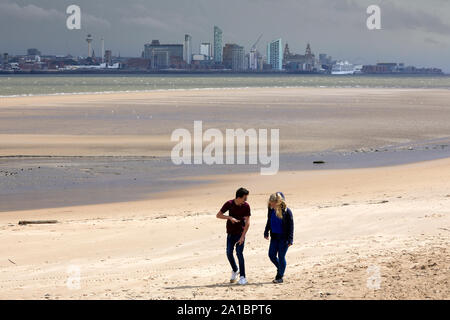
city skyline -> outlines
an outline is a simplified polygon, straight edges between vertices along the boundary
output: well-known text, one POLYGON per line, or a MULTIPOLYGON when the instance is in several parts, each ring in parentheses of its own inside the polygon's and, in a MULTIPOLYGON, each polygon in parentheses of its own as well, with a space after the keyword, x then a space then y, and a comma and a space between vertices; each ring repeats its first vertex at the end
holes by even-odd
POLYGON ((450 73, 450 26, 447 22, 450 11, 429 9, 431 2, 443 8, 450 5, 444 1, 434 0, 425 5, 417 1, 360 1, 312 1, 286 1, 274 10, 274 4, 266 1, 257 6, 250 6, 252 1, 244 1, 238 11, 234 0, 227 5, 213 1, 196 1, 190 5, 177 1, 155 2, 150 6, 142 1, 134 0, 127 7, 114 0, 106 2, 98 1, 94 4, 86 1, 77 1, 82 10, 82 30, 68 30, 65 26, 67 1, 41 0, 38 5, 35 1, 7 1, 0 3, 0 51, 12 54, 24 54, 28 48, 37 48, 44 54, 61 54, 86 55, 86 34, 92 34, 94 38, 93 48, 96 53, 101 51, 101 38, 105 38, 106 48, 112 50, 114 55, 129 56, 139 56, 143 49, 143 44, 159 39, 165 43, 183 43, 185 34, 192 36, 193 53, 199 52, 200 44, 205 42, 214 43, 212 30, 214 25, 220 26, 223 33, 222 45, 233 43, 243 46, 247 52, 260 34, 264 34, 257 48, 263 53, 267 44, 274 39, 282 38, 284 43, 288 43, 293 52, 303 52, 307 42, 312 43, 316 53, 325 52, 338 59, 350 60, 355 63, 366 64, 377 62, 396 61, 413 65, 440 67, 450 73), (368 30, 365 24, 367 16, 365 9, 372 2, 379 3, 382 11, 382 30, 368 30), (263 21, 270 14, 272 21, 263 21), (292 19, 292 11, 296 13, 296 19, 292 19), (15 25, 13 31, 6 25, 15 25), (121 18, 114 19, 119 13, 121 18))

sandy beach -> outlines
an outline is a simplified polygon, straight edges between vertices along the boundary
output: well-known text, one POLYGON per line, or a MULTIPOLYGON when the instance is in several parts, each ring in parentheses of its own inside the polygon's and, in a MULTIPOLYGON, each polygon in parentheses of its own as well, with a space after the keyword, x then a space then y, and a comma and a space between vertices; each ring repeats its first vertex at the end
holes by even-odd
POLYGON ((170 135, 175 128, 192 129, 194 120, 202 120, 205 129, 216 128, 222 130, 229 128, 276 128, 280 130, 280 151, 284 153, 295 152, 310 153, 328 150, 349 151, 363 148, 367 149, 439 138, 448 138, 450 134, 448 104, 449 90, 439 89, 324 88, 251 88, 247 89, 225 89, 162 91, 137 93, 122 93, 0 98, 0 156, 16 155, 53 156, 170 156, 170 135))
POLYGON ((0 299, 450 299, 450 157, 448 147, 450 140, 450 90, 419 90, 397 89, 254 88, 250 89, 192 90, 166 92, 0 98, 0 299), (202 120, 209 128, 280 128, 281 154, 290 161, 276 176, 261 176, 257 170, 242 170, 206 168, 173 168, 167 159, 171 149, 170 133, 177 128, 191 128, 194 120, 202 120), (233 197, 234 191, 241 185, 249 189, 252 221, 245 248, 248 286, 237 286, 228 284, 230 268, 225 255, 225 223, 215 217, 222 204, 233 197), (276 271, 267 256, 268 241, 263 238, 268 195, 276 191, 283 191, 294 214, 295 228, 294 245, 288 250, 285 283, 277 286, 271 283, 276 271), (18 226, 19 220, 38 220, 57 219, 57 224, 18 226), (325 165, 308 167, 300 162, 327 158, 325 165), (75 269, 80 275, 79 288, 69 286, 75 269), (379 270, 379 288, 369 284, 378 274, 372 270, 379 270), (403 161, 390 161, 399 155, 403 161))

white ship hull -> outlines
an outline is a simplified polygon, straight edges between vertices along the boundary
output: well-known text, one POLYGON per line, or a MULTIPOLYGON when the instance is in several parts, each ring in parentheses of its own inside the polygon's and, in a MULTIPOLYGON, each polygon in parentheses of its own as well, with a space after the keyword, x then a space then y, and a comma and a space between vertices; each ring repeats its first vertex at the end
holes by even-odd
POLYGON ((352 75, 356 72, 354 70, 350 70, 348 71, 332 71, 331 74, 334 75, 352 75))

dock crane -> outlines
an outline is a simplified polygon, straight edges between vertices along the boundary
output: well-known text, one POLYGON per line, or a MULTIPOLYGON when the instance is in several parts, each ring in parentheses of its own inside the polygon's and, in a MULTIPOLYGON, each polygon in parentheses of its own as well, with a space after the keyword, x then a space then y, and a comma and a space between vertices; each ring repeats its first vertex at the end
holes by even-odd
POLYGON ((251 51, 256 50, 256 47, 263 35, 264 34, 261 34, 251 48, 251 51))
POLYGON ((253 70, 257 70, 258 66, 258 62, 257 59, 258 59, 257 55, 257 51, 256 47, 263 35, 264 34, 261 34, 253 45, 250 50, 249 59, 249 69, 253 70))

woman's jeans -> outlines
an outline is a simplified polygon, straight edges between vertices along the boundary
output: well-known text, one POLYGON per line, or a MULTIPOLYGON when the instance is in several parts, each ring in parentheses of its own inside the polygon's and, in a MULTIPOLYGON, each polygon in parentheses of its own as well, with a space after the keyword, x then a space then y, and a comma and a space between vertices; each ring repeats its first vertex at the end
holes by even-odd
POLYGON ((242 235, 238 235, 228 234, 227 239, 227 256, 233 271, 237 272, 238 269, 233 255, 234 247, 236 247, 236 254, 238 258, 240 274, 240 276, 245 277, 245 266, 243 252, 245 243, 240 244, 242 245, 237 244, 242 235))
POLYGON ((278 276, 282 278, 284 275, 286 267, 286 261, 285 257, 288 249, 288 242, 286 239, 282 239, 279 235, 273 234, 271 236, 269 251, 269 257, 270 259, 276 267, 278 272, 278 276))

